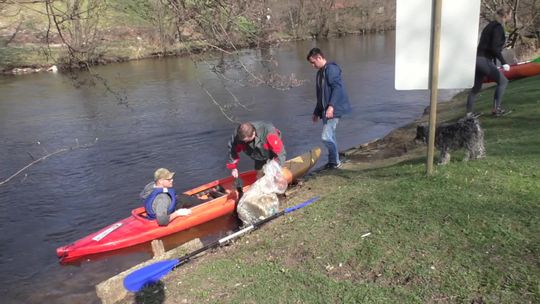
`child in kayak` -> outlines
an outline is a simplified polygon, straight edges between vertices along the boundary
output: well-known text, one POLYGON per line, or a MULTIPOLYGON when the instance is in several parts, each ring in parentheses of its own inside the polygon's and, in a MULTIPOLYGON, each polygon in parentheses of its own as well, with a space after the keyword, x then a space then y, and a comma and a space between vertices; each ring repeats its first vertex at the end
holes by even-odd
POLYGON ((141 199, 143 199, 148 218, 157 220, 159 226, 165 226, 176 217, 181 216, 185 216, 191 214, 191 210, 182 208, 177 210, 177 207, 181 207, 181 203, 177 202, 175 192, 173 188, 173 181, 174 173, 165 168, 159 168, 154 173, 154 181, 147 184, 140 194, 141 199))

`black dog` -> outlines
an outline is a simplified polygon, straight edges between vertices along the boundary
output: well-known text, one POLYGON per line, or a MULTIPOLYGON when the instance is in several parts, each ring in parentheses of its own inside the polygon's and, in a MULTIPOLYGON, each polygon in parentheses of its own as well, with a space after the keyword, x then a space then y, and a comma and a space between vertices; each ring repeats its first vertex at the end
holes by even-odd
MULTIPOLYGON (((454 123, 444 123, 437 126, 435 137, 435 147, 440 151, 439 164, 447 164, 450 160, 450 151, 458 150, 462 148, 466 148, 466 154, 464 160, 484 158, 486 153, 484 145, 484 133, 481 127, 477 116, 469 114, 468 115, 454 123)), ((429 130, 428 124, 417 125, 417 132, 415 140, 427 143, 429 130)))

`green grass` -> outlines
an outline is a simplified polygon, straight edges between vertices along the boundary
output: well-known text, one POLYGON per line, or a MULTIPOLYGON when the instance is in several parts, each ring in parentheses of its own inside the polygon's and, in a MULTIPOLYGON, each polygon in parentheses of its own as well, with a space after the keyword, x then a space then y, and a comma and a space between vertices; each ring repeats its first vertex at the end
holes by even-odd
MULTIPOLYGON (((321 174, 307 182, 294 202, 323 193, 322 199, 309 207, 281 218, 229 246, 175 270, 163 282, 166 288, 162 300, 168 303, 341 303, 540 303, 540 177, 540 117, 540 76, 510 83, 505 96, 504 104, 515 112, 502 118, 480 117, 486 136, 487 158, 477 161, 461 162, 462 154, 457 154, 449 165, 436 167, 433 177, 425 177, 425 157, 416 158, 399 164, 371 170, 348 169, 321 174), (372 234, 364 238, 359 237, 367 231, 372 234)), ((489 112, 493 88, 483 92, 477 103, 478 110, 489 112)), ((144 303, 158 303, 150 293, 144 303)))
POLYGON ((59 53, 58 49, 51 48, 53 58, 47 56, 46 54, 50 51, 43 46, 30 46, 29 45, 22 47, 0 47, 0 71, 14 68, 48 66, 55 63, 54 57, 59 53))

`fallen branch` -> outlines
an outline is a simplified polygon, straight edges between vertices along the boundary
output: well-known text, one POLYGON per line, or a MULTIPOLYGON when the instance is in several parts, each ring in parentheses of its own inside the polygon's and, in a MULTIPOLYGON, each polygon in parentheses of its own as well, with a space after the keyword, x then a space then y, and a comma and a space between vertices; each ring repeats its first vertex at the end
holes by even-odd
POLYGON ((202 90, 208 95, 211 100, 220 110, 225 117, 230 121, 234 123, 239 123, 234 118, 227 114, 226 110, 219 104, 213 96, 204 86, 202 82, 198 79, 197 80, 197 81, 202 90))
MULTIPOLYGON (((47 154, 40 158, 33 161, 19 170, 3 181, 0 182, 0 186, 1 186, 8 182, 15 177, 33 165, 46 159, 54 155, 71 150, 74 150, 80 148, 87 148, 95 144, 98 140, 98 138, 96 138, 94 142, 90 144, 84 145, 79 145, 78 139, 76 139, 76 146, 72 147, 63 148, 47 154)), ((29 153, 32 159, 34 159, 34 157, 29 153)), ((40 144, 39 141, 38 144, 40 144)))

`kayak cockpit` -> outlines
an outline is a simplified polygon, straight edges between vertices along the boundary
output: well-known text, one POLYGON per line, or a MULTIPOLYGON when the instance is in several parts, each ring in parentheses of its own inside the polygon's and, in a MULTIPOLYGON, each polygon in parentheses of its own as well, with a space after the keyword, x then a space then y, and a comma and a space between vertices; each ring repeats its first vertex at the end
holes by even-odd
MULTIPOLYGON (((196 193, 190 195, 184 194, 177 195, 177 200, 180 204, 181 208, 192 208, 214 200, 228 195, 231 191, 226 189, 222 186, 218 184, 214 186, 207 189, 202 190, 196 193)), ((146 211, 144 207, 139 207, 132 210, 131 214, 135 218, 142 221, 153 221, 156 219, 149 219, 146 211)))
POLYGON ((231 190, 226 190, 223 186, 219 185, 207 189, 191 195, 188 197, 194 197, 203 202, 206 202, 226 195, 231 192, 229 191, 231 190))

